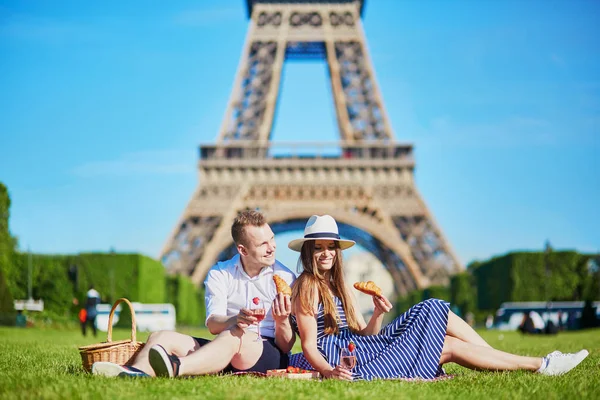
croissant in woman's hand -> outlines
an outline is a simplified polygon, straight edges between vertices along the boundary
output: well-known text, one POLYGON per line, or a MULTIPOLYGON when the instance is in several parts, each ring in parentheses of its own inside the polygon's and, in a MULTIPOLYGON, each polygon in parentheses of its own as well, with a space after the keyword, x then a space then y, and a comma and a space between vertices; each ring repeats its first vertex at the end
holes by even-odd
POLYGON ((373 282, 371 281, 367 281, 369 282, 357 282, 353 284, 354 288, 362 292, 372 296, 376 296, 380 297, 382 296, 382 292, 380 288, 373 282))

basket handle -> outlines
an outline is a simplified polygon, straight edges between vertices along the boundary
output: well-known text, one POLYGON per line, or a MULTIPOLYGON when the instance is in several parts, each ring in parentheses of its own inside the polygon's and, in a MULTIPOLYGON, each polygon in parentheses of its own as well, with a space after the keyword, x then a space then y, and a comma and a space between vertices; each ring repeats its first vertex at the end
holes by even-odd
POLYGON ((128 299, 124 298, 120 298, 113 305, 109 315, 108 328, 107 342, 112 342, 112 324, 114 313, 117 307, 121 302, 125 302, 128 305, 131 312, 132 321, 131 338, 131 342, 136 342, 136 323, 135 312, 132 305, 128 299))

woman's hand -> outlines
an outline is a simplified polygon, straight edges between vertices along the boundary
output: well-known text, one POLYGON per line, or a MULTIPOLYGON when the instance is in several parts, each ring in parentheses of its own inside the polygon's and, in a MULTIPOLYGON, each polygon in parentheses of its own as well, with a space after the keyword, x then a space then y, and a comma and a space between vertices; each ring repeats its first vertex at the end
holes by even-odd
POLYGON ((383 314, 389 312, 393 307, 390 301, 386 297, 382 295, 383 296, 372 296, 374 305, 374 310, 372 315, 366 327, 359 332, 362 336, 374 335, 378 334, 380 331, 383 319, 383 314))
POLYGON ((348 370, 338 365, 334 369, 325 371, 322 375, 323 375, 325 379, 335 379, 352 381, 353 380, 352 375, 352 373, 348 370))
POLYGON ((373 301, 375 309, 374 310, 374 314, 381 314, 389 312, 393 307, 391 303, 386 297, 382 295, 383 296, 373 296, 373 301))

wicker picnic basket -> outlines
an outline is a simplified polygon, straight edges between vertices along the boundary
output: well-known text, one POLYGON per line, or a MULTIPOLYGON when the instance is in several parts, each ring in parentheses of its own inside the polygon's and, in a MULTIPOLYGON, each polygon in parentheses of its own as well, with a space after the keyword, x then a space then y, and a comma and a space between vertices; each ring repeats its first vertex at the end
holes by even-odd
POLYGON ((105 342, 79 347, 80 354, 82 359, 83 366, 86 371, 90 372, 92 367, 93 363, 100 361, 106 361, 115 363, 121 365, 128 365, 133 358, 143 347, 144 343, 136 341, 136 325, 135 312, 131 303, 126 298, 120 298, 114 304, 110 312, 108 326, 107 341, 105 342), (112 341, 112 324, 114 313, 117 307, 121 302, 125 302, 130 308, 132 321, 131 336, 131 340, 112 341))

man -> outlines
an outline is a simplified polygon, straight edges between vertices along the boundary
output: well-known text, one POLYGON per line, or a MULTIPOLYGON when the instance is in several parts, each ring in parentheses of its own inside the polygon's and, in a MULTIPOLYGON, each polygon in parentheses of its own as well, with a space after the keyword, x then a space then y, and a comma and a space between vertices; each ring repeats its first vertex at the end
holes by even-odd
POLYGON ((162 331, 151 334, 144 348, 135 359, 131 367, 104 362, 93 363, 92 374, 108 376, 177 376, 209 374, 224 371, 248 371, 265 372, 269 369, 286 368, 288 354, 296 340, 289 321, 291 309, 290 297, 282 294, 277 295, 272 275, 277 274, 290 285, 295 278, 294 274, 275 259, 276 246, 273 233, 262 214, 249 210, 239 214, 232 225, 231 232, 238 254, 228 261, 220 262, 209 271, 205 281, 206 325, 211 333, 217 335, 215 339, 210 341, 170 331, 162 331), (265 304, 266 317, 260 324, 260 332, 266 341, 258 341, 256 318, 248 306, 255 297, 265 304))
POLYGON ((98 291, 96 291, 93 285, 90 285, 88 291, 86 295, 85 314, 86 315, 85 322, 81 324, 83 336, 86 336, 86 324, 91 326, 94 337, 98 336, 97 335, 97 330, 96 325, 97 311, 96 307, 101 301, 100 295, 98 291))

